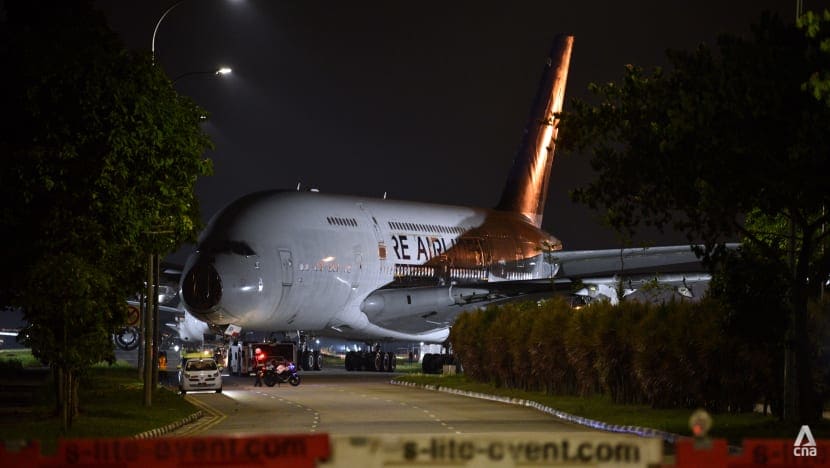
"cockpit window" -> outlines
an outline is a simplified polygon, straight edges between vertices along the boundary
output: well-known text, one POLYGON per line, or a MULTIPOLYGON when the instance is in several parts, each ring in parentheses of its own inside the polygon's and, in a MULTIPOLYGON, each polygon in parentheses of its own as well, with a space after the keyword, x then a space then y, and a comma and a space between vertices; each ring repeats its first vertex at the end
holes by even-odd
POLYGON ((225 240, 224 241, 212 242, 206 242, 198 246, 198 251, 209 254, 230 253, 246 256, 251 256, 256 255, 255 251, 246 243, 241 241, 225 240))

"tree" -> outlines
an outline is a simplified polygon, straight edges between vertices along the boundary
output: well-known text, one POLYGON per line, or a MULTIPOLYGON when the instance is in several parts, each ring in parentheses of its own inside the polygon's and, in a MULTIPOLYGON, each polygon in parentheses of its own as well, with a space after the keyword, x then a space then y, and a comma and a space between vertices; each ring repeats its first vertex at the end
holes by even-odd
POLYGON ((67 429, 78 406, 72 385, 91 363, 114 359, 110 335, 124 322, 127 297, 142 289, 144 260, 152 252, 166 253, 185 241, 194 240, 201 221, 193 189, 197 177, 209 174, 212 165, 202 154, 212 145, 198 124, 206 114, 189 99, 176 93, 169 79, 153 63, 148 52, 128 52, 88 1, 59 2, 5 1, 6 21, 2 26, 0 56, 5 67, 7 84, 2 91, 3 121, 0 144, 3 160, 0 175, 2 255, 9 267, 0 272, 0 303, 22 308, 28 325, 21 335, 37 357, 51 366, 57 378, 60 411, 67 429))
MULTIPOLYGON (((807 37, 818 41, 820 51, 825 54, 830 54, 830 11, 825 10, 820 14, 810 11, 799 17, 797 22, 798 26, 804 30, 807 37)), ((817 99, 824 99, 827 104, 830 105, 830 70, 824 69, 818 69, 813 71, 804 87, 810 90, 817 99)))
POLYGON ((819 54, 820 44, 791 25, 785 25, 777 18, 765 14, 753 31, 752 40, 722 35, 715 50, 703 45, 692 51, 668 51, 669 68, 648 71, 633 65, 626 66, 621 82, 589 86, 600 102, 575 101, 561 117, 560 149, 588 153, 599 178, 574 192, 574 199, 605 210, 608 221, 622 232, 633 232, 642 224, 686 232, 690 241, 704 243, 707 258, 716 258, 725 240, 737 238, 786 273, 786 285, 769 285, 787 293, 787 304, 791 318, 788 346, 795 354, 797 385, 789 390, 787 420, 813 421, 820 414, 811 379, 811 366, 806 323, 808 298, 818 291, 816 278, 827 278, 826 258, 821 260, 817 247, 829 234, 820 228, 829 220, 824 208, 830 200, 826 175, 830 170, 830 109, 803 89, 804 82, 817 70, 828 70, 829 55, 819 54), (775 237, 760 227, 786 225, 786 231, 772 230, 775 237))
POLYGON ((783 288, 788 286, 788 272, 780 268, 780 263, 771 261, 759 253, 750 245, 746 245, 739 251, 730 252, 718 261, 709 286, 709 294, 725 306, 721 319, 724 333, 731 339, 727 343, 729 355, 746 358, 730 360, 739 363, 739 369, 724 369, 724 375, 733 376, 749 385, 765 389, 763 399, 772 406, 774 414, 782 414, 783 374, 779 371, 783 368, 788 312, 787 294, 783 288))

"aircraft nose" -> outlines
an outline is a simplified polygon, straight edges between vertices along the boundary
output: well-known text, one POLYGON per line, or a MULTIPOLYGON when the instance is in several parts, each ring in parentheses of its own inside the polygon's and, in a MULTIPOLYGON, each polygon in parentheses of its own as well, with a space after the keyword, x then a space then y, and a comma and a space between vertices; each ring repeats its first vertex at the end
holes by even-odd
POLYGON ((187 273, 182 283, 182 298, 192 312, 204 314, 210 312, 214 307, 218 305, 222 297, 222 282, 218 273, 212 264, 207 262, 198 262, 187 273))

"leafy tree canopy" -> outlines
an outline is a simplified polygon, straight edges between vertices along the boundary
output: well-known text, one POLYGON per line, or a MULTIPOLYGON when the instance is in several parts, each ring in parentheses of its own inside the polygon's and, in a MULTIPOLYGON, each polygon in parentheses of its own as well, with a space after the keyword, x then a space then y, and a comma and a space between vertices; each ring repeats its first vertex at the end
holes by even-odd
MULTIPOLYGON (((805 30, 807 36, 812 39, 817 40, 821 51, 826 55, 830 55, 830 11, 826 10, 819 14, 811 11, 807 12, 798 19, 797 23, 799 27, 805 30)), ((830 105, 830 71, 823 69, 817 69, 810 75, 808 83, 805 84, 805 88, 810 89, 817 99, 824 99, 827 104, 830 105)))
POLYGON ((628 235, 644 224, 686 232, 690 241, 706 243, 708 253, 727 240, 739 239, 759 264, 779 273, 785 284, 766 284, 786 297, 784 303, 790 315, 788 343, 796 352, 798 391, 788 391, 788 414, 809 422, 819 414, 812 390, 806 319, 808 297, 818 295, 818 285, 828 276, 828 250, 821 247, 830 233, 824 226, 830 221, 830 107, 814 96, 821 96, 808 82, 811 77, 824 77, 830 68, 830 55, 820 34, 810 34, 765 14, 748 39, 732 36, 720 36, 715 49, 702 44, 693 51, 668 51, 668 68, 645 69, 627 64, 621 81, 589 86, 598 102, 573 101, 570 110, 561 115, 560 150, 587 153, 598 176, 592 183, 573 192, 574 199, 603 210, 609 223, 628 235))
POLYGON ((154 64, 148 52, 127 51, 89 1, 6 0, 6 20, 0 27, 0 56, 6 82, 0 93, 3 112, 0 134, 0 194, 4 202, 0 208, 0 248, 5 267, 0 274, 0 304, 22 308, 27 325, 23 335, 35 354, 53 367, 58 377, 59 408, 64 416, 64 428, 76 409, 76 378, 90 363, 113 359, 111 333, 123 324, 127 298, 141 289, 148 254, 169 252, 183 242, 193 240, 200 226, 198 205, 193 190, 197 177, 209 174, 212 166, 203 153, 212 146, 199 124, 206 114, 188 98, 177 94, 162 70, 154 64))
MULTIPOLYGON (((0 191, 5 202, 0 212, 4 257, 10 265, 30 265, 40 257, 69 251, 119 278, 118 284, 131 293, 137 290, 142 278, 143 256, 151 252, 167 253, 185 241, 193 240, 201 226, 197 201, 192 191, 197 177, 211 172, 210 161, 202 156, 211 143, 198 124, 206 115, 188 98, 178 95, 161 69, 153 64, 149 53, 128 51, 106 25, 102 16, 91 9, 90 2, 10 2, 6 2, 7 22, 3 26, 2 57, 7 83, 2 92, 4 113, 0 146, 4 161, 0 174, 0 191)), ((3 302, 12 305, 22 289, 17 274, 2 283, 3 302)))
POLYGON ((830 189, 826 176, 830 171, 830 110, 801 89, 814 70, 827 70, 830 57, 820 53, 820 45, 793 26, 766 15, 754 29, 752 41, 726 35, 719 39, 717 50, 703 45, 692 51, 668 51, 669 68, 648 70, 627 64, 621 82, 589 86, 600 102, 573 101, 570 110, 561 115, 561 149, 588 154, 599 178, 573 193, 575 199, 606 211, 607 220, 622 232, 632 232, 641 224, 675 228, 688 234, 690 240, 715 243, 740 236, 742 241, 755 243, 773 257, 789 242, 771 242, 769 227, 780 222, 781 215, 798 226, 798 236, 813 248, 829 215, 821 210, 830 203, 830 189))

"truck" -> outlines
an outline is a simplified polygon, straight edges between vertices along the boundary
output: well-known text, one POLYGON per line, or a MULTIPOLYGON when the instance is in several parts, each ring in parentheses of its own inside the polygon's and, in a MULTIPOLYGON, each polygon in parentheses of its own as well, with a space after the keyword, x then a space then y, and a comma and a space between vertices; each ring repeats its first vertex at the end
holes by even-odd
POLYGON ((293 342, 261 342, 245 343, 233 342, 228 349, 228 364, 232 375, 243 376, 254 376, 258 365, 263 365, 273 359, 280 361, 288 361, 296 364, 298 357, 297 345, 293 342))

